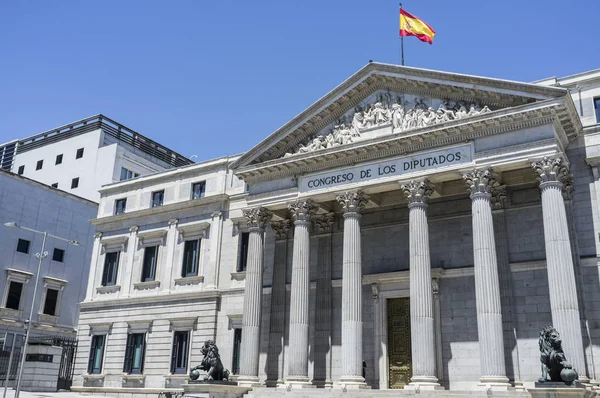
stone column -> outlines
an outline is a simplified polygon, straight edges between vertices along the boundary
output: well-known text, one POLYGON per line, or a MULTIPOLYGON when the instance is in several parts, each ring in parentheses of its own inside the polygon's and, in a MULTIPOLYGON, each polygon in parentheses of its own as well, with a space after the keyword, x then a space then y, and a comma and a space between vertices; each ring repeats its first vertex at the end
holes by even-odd
POLYGON ((491 205, 492 189, 498 185, 494 173, 489 169, 475 170, 462 176, 471 191, 472 206, 473 245, 474 257, 474 270, 477 318, 481 373, 480 386, 491 387, 495 389, 507 389, 510 385, 506 376, 501 302, 494 228, 491 205))
POLYGON ((161 280, 160 292, 168 292, 174 288, 174 279, 180 276, 174 276, 173 271, 178 267, 175 265, 176 257, 176 250, 178 245, 180 234, 177 228, 179 220, 175 218, 168 220, 168 229, 166 239, 166 261, 164 261, 164 272, 161 272, 161 280))
POLYGON ((331 276, 332 254, 332 235, 334 219, 334 212, 313 217, 314 231, 318 235, 318 273, 316 277, 316 299, 315 332, 313 348, 314 371, 313 378, 313 384, 328 388, 332 388, 331 365, 331 311, 332 293, 331 276))
POLYGON ((404 388, 410 389, 431 389, 440 388, 436 374, 435 335, 431 278, 431 268, 427 212, 427 203, 433 191, 433 185, 427 180, 420 180, 401 185, 402 190, 408 199, 409 217, 410 301, 411 335, 412 365, 412 374, 411 383, 404 388))
POLYGON ((362 352, 363 348, 362 337, 362 272, 361 249, 360 212, 367 202, 368 197, 362 191, 354 191, 340 195, 336 198, 342 207, 344 214, 343 263, 342 288, 342 375, 339 382, 346 388, 366 387, 365 381, 362 375, 362 352))
POLYGON ((292 267, 290 310, 289 355, 287 385, 293 387, 307 387, 312 385, 308 376, 308 353, 309 321, 310 311, 309 307, 310 297, 310 231, 311 219, 317 210, 317 206, 310 200, 298 201, 288 205, 294 224, 294 237, 292 267))
POLYGON ((578 372, 580 381, 584 382, 588 381, 585 364, 578 302, 576 281, 565 206, 562 191, 570 186, 570 177, 567 166, 561 157, 547 157, 531 164, 538 175, 541 192, 546 256, 550 301, 553 325, 562 336, 563 348, 567 360, 578 372))
POLYGON ((237 384, 245 386, 255 386, 259 385, 258 371, 260 346, 260 333, 262 298, 262 281, 264 260, 263 255, 264 235, 265 227, 271 217, 271 213, 263 207, 243 211, 249 227, 249 243, 245 281, 242 327, 242 336, 240 362, 240 374, 237 384))
POLYGON ((267 363, 268 368, 267 381, 267 386, 276 386, 282 384, 284 375, 285 333, 286 287, 286 275, 288 252, 288 235, 291 223, 289 219, 280 221, 270 223, 275 236, 275 254, 272 285, 271 296, 271 309, 269 339, 269 351, 267 363))

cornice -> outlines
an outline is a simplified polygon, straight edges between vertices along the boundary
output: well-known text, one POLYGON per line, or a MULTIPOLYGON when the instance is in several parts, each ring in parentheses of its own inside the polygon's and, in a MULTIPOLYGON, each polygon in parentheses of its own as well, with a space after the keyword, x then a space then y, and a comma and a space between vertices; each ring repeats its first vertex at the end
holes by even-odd
POLYGON ((158 295, 122 298, 106 300, 86 301, 79 303, 80 311, 101 309, 112 310, 111 306, 117 308, 127 305, 136 306, 134 305, 153 304, 180 301, 188 301, 196 299, 212 299, 216 300, 221 294, 221 292, 216 290, 211 291, 187 292, 178 294, 174 293, 166 295, 158 295))
POLYGON ((451 73, 379 63, 369 63, 303 112, 291 120, 233 163, 233 168, 253 163, 259 163, 282 155, 286 149, 293 146, 331 123, 368 96, 379 89, 389 89, 410 94, 434 96, 460 100, 475 99, 484 105, 513 106, 544 99, 568 96, 568 91, 562 88, 548 87, 525 83, 451 73))
POLYGON ((129 212, 126 213, 93 219, 90 221, 92 225, 101 226, 113 223, 118 223, 133 220, 139 221, 140 218, 144 217, 160 215, 167 213, 180 211, 197 207, 205 206, 213 204, 226 202, 230 197, 226 194, 215 195, 207 196, 201 199, 187 200, 180 202, 129 212))
MULTIPOLYGON (((250 183, 272 179, 295 176, 320 170, 350 165, 361 162, 414 152, 447 145, 455 144, 485 136, 557 122, 564 127, 562 120, 568 118, 568 107, 562 98, 500 110, 463 120, 452 121, 437 125, 410 130, 399 134, 383 136, 366 141, 360 141, 344 146, 276 159, 238 169, 236 173, 239 177, 250 183)), ((568 129, 560 129, 567 136, 562 138, 567 141, 575 137, 578 133, 577 126, 567 125, 568 129)))

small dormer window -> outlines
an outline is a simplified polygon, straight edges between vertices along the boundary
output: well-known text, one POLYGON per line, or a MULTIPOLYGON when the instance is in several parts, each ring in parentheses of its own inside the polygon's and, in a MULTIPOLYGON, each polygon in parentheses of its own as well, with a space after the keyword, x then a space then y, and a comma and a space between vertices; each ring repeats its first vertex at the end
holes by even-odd
POLYGON ((194 183, 192 186, 192 199, 197 199, 201 198, 205 196, 205 189, 206 183, 207 182, 203 181, 202 182, 194 183))

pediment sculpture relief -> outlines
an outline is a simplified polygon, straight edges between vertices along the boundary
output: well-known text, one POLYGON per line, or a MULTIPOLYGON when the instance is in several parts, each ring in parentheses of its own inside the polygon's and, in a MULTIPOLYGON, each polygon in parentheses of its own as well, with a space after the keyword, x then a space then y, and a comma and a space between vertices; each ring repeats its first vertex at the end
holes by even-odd
POLYGON ((412 101, 403 100, 403 96, 397 96, 394 100, 389 93, 377 95, 374 103, 356 107, 352 116, 348 115, 343 116, 329 131, 317 133, 306 142, 301 144, 292 152, 285 153, 284 157, 331 148, 354 142, 361 137, 362 132, 373 129, 391 126, 393 133, 429 126, 446 122, 479 115, 492 111, 488 106, 481 107, 477 102, 442 100, 437 109, 427 104, 434 101, 417 97, 412 101))

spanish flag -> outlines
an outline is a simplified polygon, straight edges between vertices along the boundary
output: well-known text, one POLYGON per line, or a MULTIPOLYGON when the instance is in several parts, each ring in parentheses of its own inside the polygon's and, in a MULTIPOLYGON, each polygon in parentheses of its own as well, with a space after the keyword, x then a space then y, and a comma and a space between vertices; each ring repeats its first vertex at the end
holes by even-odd
POLYGON ((426 23, 420 19, 407 12, 401 8, 400 11, 400 36, 416 36, 420 40, 424 42, 433 43, 434 36, 436 32, 426 23))

